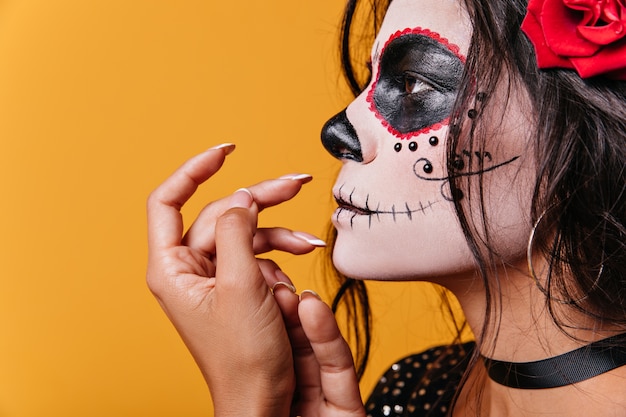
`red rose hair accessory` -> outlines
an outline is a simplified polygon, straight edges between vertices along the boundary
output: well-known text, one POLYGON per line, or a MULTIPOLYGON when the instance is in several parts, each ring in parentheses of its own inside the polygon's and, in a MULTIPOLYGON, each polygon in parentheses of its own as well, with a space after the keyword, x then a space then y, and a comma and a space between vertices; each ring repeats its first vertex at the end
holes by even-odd
POLYGON ((535 47, 538 68, 564 68, 575 69, 582 78, 603 75, 610 79, 626 80, 626 0, 530 0, 527 14, 521 27, 535 47))

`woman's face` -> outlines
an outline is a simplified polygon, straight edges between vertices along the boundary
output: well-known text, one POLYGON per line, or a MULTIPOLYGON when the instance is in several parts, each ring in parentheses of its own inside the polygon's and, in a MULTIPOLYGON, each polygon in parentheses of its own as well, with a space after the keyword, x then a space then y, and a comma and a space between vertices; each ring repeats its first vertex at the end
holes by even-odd
MULTIPOLYGON (((331 218, 338 232, 333 260, 339 271, 354 278, 407 280, 452 275, 474 270, 474 264, 453 207, 453 199, 467 199, 462 202, 478 208, 467 195, 450 195, 446 166, 446 136, 449 125, 449 116, 459 87, 471 33, 471 27, 467 14, 458 2, 449 0, 393 0, 372 49, 372 81, 359 97, 324 126, 321 139, 329 152, 344 162, 333 191, 339 206, 331 218)), ((527 135, 529 123, 523 116, 523 94, 513 90, 505 110, 499 105, 504 92, 489 98, 491 107, 498 110, 482 116, 489 130, 489 139, 480 152, 464 150, 451 163, 452 175, 483 176, 488 223, 492 234, 492 246, 507 261, 523 256, 529 231, 528 213, 532 177, 528 165, 527 135), (475 168, 479 162, 483 163, 479 173, 475 168)), ((470 122, 480 110, 481 92, 477 92, 476 109, 467 109, 470 122)))

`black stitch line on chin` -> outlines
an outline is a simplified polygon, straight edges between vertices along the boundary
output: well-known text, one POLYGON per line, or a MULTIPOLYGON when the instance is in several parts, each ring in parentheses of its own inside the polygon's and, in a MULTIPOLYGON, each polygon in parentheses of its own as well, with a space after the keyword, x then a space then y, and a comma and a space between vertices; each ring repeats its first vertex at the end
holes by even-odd
POLYGON ((392 205, 392 211, 393 221, 396 222, 396 216, 395 205, 392 205))
POLYGON ((412 213, 408 204, 408 202, 405 202, 405 206, 407 210, 407 212, 406 213, 410 221, 412 221, 412 213))
POLYGON ((369 208, 369 200, 370 194, 368 193, 366 197, 365 206, 366 211, 368 211, 369 212, 368 217, 368 229, 371 229, 372 221, 372 214, 370 209, 369 208))

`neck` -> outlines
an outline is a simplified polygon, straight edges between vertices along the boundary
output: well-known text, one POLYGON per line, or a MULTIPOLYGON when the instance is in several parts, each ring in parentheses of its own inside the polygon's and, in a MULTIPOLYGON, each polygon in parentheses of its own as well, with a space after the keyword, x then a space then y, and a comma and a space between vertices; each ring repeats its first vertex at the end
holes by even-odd
MULTIPOLYGON (((468 322, 477 337, 484 333, 484 340, 480 348, 482 355, 499 361, 516 362, 531 362, 553 357, 571 351, 594 341, 606 338, 624 331, 602 327, 598 322, 564 304, 553 303, 553 314, 547 308, 544 295, 524 268, 525 260, 517 265, 498 271, 500 285, 497 296, 493 296, 489 324, 482 332, 486 317, 485 290, 475 277, 469 286, 467 280, 457 280, 447 286, 458 298, 468 322), (567 333, 555 323, 554 315, 566 326, 567 333)), ((614 389, 610 378, 626 376, 626 372, 623 367, 604 375, 570 386, 540 390, 511 389, 491 381, 481 363, 472 371, 469 391, 474 389, 481 390, 482 396, 481 408, 485 415, 536 415, 531 412, 520 414, 520 406, 524 404, 525 410, 535 410, 538 415, 554 407, 558 410, 569 410, 574 414, 557 414, 562 415, 604 415, 595 413, 603 407, 588 410, 590 414, 579 414, 580 410, 587 409, 589 398, 580 395, 579 388, 583 387, 590 392, 595 392, 597 387, 607 390, 614 389)), ((469 398, 477 397, 470 392, 465 390, 469 398)), ((620 382, 615 385, 620 386, 624 382, 620 382)), ((617 398, 621 398, 622 394, 617 394, 617 398)))
POLYGON ((535 361, 559 355, 587 344, 619 333, 623 330, 604 327, 596 320, 564 304, 557 302, 552 303, 552 312, 548 309, 545 296, 525 270, 525 260, 518 264, 498 271, 499 287, 492 296, 492 302, 489 322, 483 332, 483 326, 486 320, 486 308, 485 291, 477 277, 470 286, 462 282, 455 282, 452 286, 448 286, 458 299, 462 307, 468 323, 476 335, 484 334, 484 341, 480 354, 493 359, 512 362, 524 362, 535 361), (564 325, 559 327, 555 318, 564 325))

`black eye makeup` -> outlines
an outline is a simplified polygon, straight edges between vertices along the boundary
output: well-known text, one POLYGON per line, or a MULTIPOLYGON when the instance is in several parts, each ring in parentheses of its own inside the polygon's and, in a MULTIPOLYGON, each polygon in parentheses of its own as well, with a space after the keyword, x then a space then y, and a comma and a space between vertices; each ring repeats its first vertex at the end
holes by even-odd
POLYGON ((395 33, 387 42, 380 57, 377 78, 368 94, 368 99, 371 109, 392 134, 399 138, 404 139, 439 128, 446 123, 456 97, 463 70, 464 57, 458 53, 459 48, 437 34, 426 29, 414 28, 395 33))

